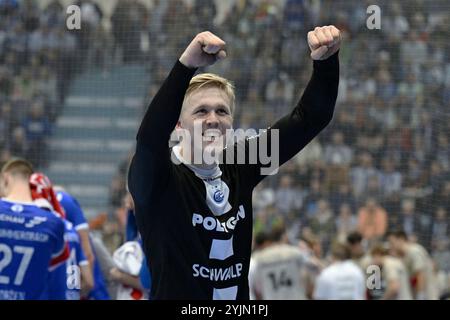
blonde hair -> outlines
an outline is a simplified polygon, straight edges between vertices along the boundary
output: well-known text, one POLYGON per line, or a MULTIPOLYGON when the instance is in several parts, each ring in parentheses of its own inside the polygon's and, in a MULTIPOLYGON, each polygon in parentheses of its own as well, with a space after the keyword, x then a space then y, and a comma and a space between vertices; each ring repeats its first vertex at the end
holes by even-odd
POLYGON ((33 167, 30 162, 24 159, 18 158, 13 158, 4 164, 1 169, 1 174, 8 173, 15 176, 19 176, 28 179, 33 173, 34 172, 33 167))
POLYGON ((234 90, 235 90, 234 84, 230 81, 222 77, 212 73, 203 73, 197 75, 191 79, 187 90, 185 95, 185 99, 191 94, 196 91, 203 88, 210 87, 216 87, 226 93, 230 100, 230 104, 231 114, 235 113, 234 112, 235 106, 235 94, 234 90))

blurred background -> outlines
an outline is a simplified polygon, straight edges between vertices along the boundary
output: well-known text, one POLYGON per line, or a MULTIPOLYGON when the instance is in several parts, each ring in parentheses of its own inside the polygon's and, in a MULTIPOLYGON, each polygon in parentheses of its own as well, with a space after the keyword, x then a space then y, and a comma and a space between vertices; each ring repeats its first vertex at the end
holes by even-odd
POLYGON ((126 201, 126 173, 133 151, 135 134, 146 107, 183 50, 197 33, 208 29, 228 42, 228 59, 207 70, 231 79, 236 84, 237 106, 234 127, 263 129, 293 108, 310 78, 312 65, 306 40, 307 32, 317 26, 333 24, 343 32, 344 41, 340 52, 341 72, 338 102, 332 124, 296 157, 282 167, 279 174, 265 179, 254 192, 255 235, 282 221, 288 226, 288 237, 292 244, 306 237, 317 239, 319 258, 326 257, 333 239, 345 239, 350 232, 359 231, 366 242, 382 238, 389 229, 403 229, 411 240, 424 246, 433 258, 437 274, 444 278, 442 291, 448 288, 450 269, 450 142, 450 3, 445 0, 374 1, 324 0, 245 0, 210 1, 206 0, 83 0, 78 2, 57 0, 0 0, 0 163, 15 155, 27 158, 40 170, 78 199, 93 231, 100 234, 111 252, 124 241, 127 216, 126 201), (66 9, 71 3, 81 7, 81 30, 66 30, 66 9), (366 27, 367 7, 376 3, 381 9, 381 30, 370 30, 366 27), (376 214, 379 219, 367 222, 369 214, 376 214))

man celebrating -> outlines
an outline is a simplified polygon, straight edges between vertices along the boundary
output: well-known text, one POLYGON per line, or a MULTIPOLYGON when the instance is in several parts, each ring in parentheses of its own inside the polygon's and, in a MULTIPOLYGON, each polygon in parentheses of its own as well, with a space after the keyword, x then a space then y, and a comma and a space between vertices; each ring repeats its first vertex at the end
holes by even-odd
POLYGON ((239 164, 232 161, 240 149, 248 150, 250 144, 255 142, 259 148, 266 140, 270 147, 280 150, 276 155, 281 165, 294 156, 322 130, 331 121, 337 96, 339 77, 338 51, 340 44, 340 31, 333 26, 324 26, 308 33, 308 41, 314 63, 313 75, 299 102, 292 112, 281 119, 263 133, 223 149, 224 163, 196 159, 195 153, 200 148, 203 153, 217 151, 223 143, 227 129, 232 128, 234 109, 234 88, 228 80, 213 74, 201 74, 193 77, 197 68, 209 66, 226 57, 225 42, 210 32, 204 32, 197 35, 182 54, 148 108, 137 135, 137 145, 129 173, 129 188, 134 200, 137 223, 153 279, 151 291, 151 299, 249 299, 248 274, 252 236, 252 205, 251 201, 253 188, 265 177, 262 170, 267 163, 261 161, 239 164), (170 150, 167 143, 174 128, 188 133, 182 141, 170 150), (280 142, 271 140, 273 132, 277 132, 280 142))

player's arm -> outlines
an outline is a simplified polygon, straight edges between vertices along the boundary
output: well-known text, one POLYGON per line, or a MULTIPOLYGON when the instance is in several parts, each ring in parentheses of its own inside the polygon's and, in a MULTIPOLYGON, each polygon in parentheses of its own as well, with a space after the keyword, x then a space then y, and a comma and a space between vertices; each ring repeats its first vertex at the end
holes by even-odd
MULTIPOLYGON (((291 113, 285 116, 278 121, 268 130, 263 134, 268 136, 268 141, 270 142, 271 131, 277 129, 279 133, 279 165, 281 165, 290 159, 302 149, 328 125, 332 118, 337 97, 339 80, 339 68, 338 51, 340 47, 340 32, 335 26, 326 26, 318 28, 308 33, 308 43, 311 50, 311 56, 313 60, 313 72, 310 80, 301 98, 291 113)), ((264 176, 256 177, 256 183, 260 181, 264 176)), ((269 150, 273 149, 272 146, 275 142, 269 143, 269 150)), ((255 174, 260 174, 259 171, 255 174)))
POLYGON ((306 298, 310 300, 312 300, 314 295, 315 285, 315 281, 317 278, 317 272, 318 266, 315 262, 313 258, 305 255, 306 254, 302 254, 303 264, 302 262, 303 267, 300 269, 301 275, 301 279, 300 281, 305 284, 305 290, 306 298))
POLYGON ((263 299, 261 290, 260 289, 260 280, 258 276, 259 272, 258 273, 257 263, 255 259, 251 259, 250 262, 248 277, 249 281, 250 299, 253 300, 261 300, 263 299))
POLYGON ((306 267, 302 270, 301 279, 305 284, 305 292, 306 296, 309 300, 313 299, 315 287, 315 278, 312 271, 311 272, 310 262, 307 262, 306 267))
POLYGON ((387 283, 385 292, 382 298, 380 299, 385 300, 395 300, 397 297, 400 290, 401 283, 400 282, 401 271, 399 269, 392 267, 394 266, 384 264, 383 267, 383 272, 386 279, 386 283, 387 283))
POLYGON ((179 118, 185 94, 191 79, 197 68, 210 65, 226 56, 224 49, 225 43, 221 39, 209 32, 202 32, 195 37, 178 60, 149 106, 138 131, 136 151, 131 164, 129 175, 129 189, 137 206, 145 199, 150 199, 153 189, 158 190, 156 183, 162 186, 168 175, 168 164, 170 160, 170 155, 168 151, 168 143, 172 132, 179 118))
POLYGON ((86 255, 84 249, 81 245, 81 240, 80 243, 74 244, 76 252, 79 270, 80 270, 80 293, 81 297, 86 297, 94 287, 93 268, 90 264, 86 255))
POLYGON ((61 204, 65 207, 66 219, 72 223, 75 229, 79 236, 82 250, 84 255, 88 261, 90 266, 91 270, 93 270, 95 256, 94 256, 89 238, 89 226, 88 222, 85 217, 83 210, 77 199, 62 191, 65 191, 59 186, 54 187, 60 190, 61 204))
POLYGON ((94 283, 93 274, 90 266, 89 263, 85 263, 87 264, 79 264, 80 270, 81 286, 80 293, 82 297, 88 295, 90 291, 94 288, 94 283))
POLYGON ((382 298, 384 300, 391 300, 396 299, 400 289, 400 283, 398 280, 394 279, 390 279, 387 284, 387 287, 385 292, 382 298))
POLYGON ((89 229, 80 229, 82 230, 77 230, 77 231, 79 235, 82 249, 91 269, 92 270, 93 270, 94 262, 95 257, 94 256, 89 238, 89 229))
POLYGON ((110 270, 110 275, 112 279, 124 285, 133 287, 133 288, 141 290, 145 290, 142 285, 138 276, 133 276, 127 273, 121 271, 117 268, 115 267, 110 270))
POLYGON ((337 97, 339 80, 339 69, 338 52, 340 45, 340 32, 335 26, 327 26, 323 27, 318 27, 308 33, 308 44, 311 50, 311 57, 313 60, 313 72, 310 80, 299 102, 291 113, 276 123, 272 128, 280 130, 280 165, 290 159, 323 130, 328 124, 332 118, 337 97))
POLYGON ((415 297, 417 300, 421 300, 425 299, 425 275, 423 270, 420 270, 415 273, 416 284, 415 289, 415 297))
POLYGON ((413 258, 412 269, 413 277, 415 280, 414 293, 416 299, 421 300, 425 299, 425 271, 427 262, 427 258, 423 256, 423 254, 416 249, 413 249, 413 258))

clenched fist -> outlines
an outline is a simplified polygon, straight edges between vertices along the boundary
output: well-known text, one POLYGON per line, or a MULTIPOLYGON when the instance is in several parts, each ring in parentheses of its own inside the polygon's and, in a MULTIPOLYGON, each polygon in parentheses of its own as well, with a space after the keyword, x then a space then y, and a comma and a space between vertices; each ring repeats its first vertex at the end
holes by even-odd
POLYGON ((214 64, 218 60, 222 59, 226 57, 225 46, 226 45, 224 41, 209 31, 205 31, 196 35, 196 36, 188 46, 183 53, 179 60, 182 64, 189 68, 195 68, 208 66, 214 64))
POLYGON ((324 60, 326 59, 338 51, 340 47, 341 39, 340 31, 334 26, 325 26, 321 27, 317 27, 312 31, 308 32, 308 44, 310 48, 311 52, 311 58, 314 60, 324 60))

